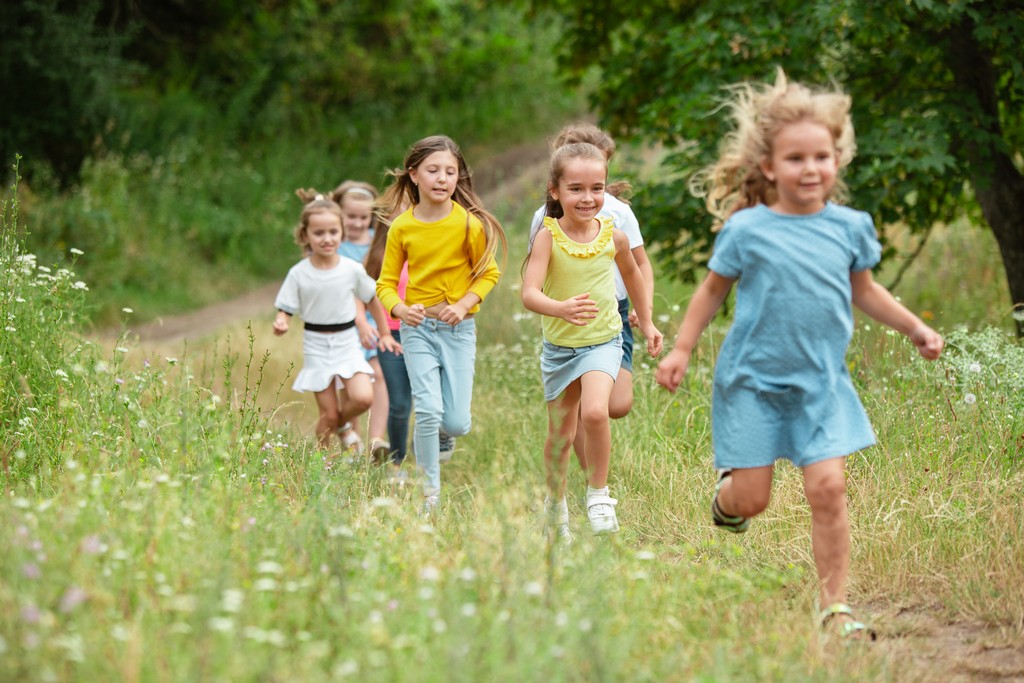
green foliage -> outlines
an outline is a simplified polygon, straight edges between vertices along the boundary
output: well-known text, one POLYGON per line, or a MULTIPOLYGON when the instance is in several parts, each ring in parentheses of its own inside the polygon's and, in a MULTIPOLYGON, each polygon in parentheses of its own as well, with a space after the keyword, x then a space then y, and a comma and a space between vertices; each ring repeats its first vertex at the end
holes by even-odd
POLYGON ((1024 184, 1018 168, 1024 124, 1024 62, 1017 47, 1024 36, 1024 9, 1015 2, 795 2, 724 1, 590 2, 584 7, 560 0, 538 0, 531 4, 566 12, 570 29, 562 61, 580 75, 593 66, 600 72, 592 102, 616 133, 661 142, 680 151, 668 158, 665 178, 640 191, 637 204, 650 219, 643 223, 678 273, 690 277, 708 253, 710 218, 685 186, 692 173, 713 161, 724 130, 716 108, 724 98, 723 86, 736 82, 772 80, 775 67, 782 66, 793 80, 826 85, 833 80, 853 95, 853 118, 858 134, 858 155, 848 177, 854 206, 872 213, 880 227, 902 222, 918 230, 965 215, 977 220, 983 211, 1002 248, 1013 301, 1024 301, 1024 232, 1015 218, 1022 210, 1015 200, 1024 184))
POLYGON ((127 36, 115 35, 96 21, 99 2, 65 3, 54 0, 18 0, 0 4, 0 132, 0 181, 6 182, 9 165, 17 152, 39 166, 43 160, 51 166, 62 186, 67 187, 75 180, 85 159, 94 152, 97 138, 101 136, 113 111, 113 91, 127 74, 126 65, 120 60, 119 51, 127 36))

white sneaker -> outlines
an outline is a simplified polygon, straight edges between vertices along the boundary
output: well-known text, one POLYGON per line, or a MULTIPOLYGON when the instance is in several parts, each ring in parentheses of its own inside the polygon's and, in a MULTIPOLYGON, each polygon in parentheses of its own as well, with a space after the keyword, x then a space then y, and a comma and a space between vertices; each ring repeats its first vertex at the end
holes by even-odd
POLYGON ((427 517, 433 516, 437 511, 439 504, 439 494, 432 494, 424 497, 421 512, 422 516, 427 517))
POLYGON ((439 462, 444 463, 449 462, 452 458, 455 447, 456 440, 454 438, 440 432, 439 439, 440 444, 439 458, 439 462))
POLYGON ((344 451, 349 451, 353 453, 357 453, 361 451, 363 447, 361 439, 354 429, 351 422, 347 422, 338 429, 338 434, 340 435, 344 451))
POLYGON ((545 498, 545 505, 546 521, 548 529, 553 531, 557 540, 567 544, 572 542, 572 536, 568 521, 568 513, 567 502, 564 497, 559 501, 553 501, 549 498, 545 498))
POLYGON ((595 494, 588 494, 587 501, 588 516, 593 533, 598 535, 609 533, 615 533, 619 531, 619 526, 615 510, 618 501, 610 497, 605 488, 602 492, 595 494))

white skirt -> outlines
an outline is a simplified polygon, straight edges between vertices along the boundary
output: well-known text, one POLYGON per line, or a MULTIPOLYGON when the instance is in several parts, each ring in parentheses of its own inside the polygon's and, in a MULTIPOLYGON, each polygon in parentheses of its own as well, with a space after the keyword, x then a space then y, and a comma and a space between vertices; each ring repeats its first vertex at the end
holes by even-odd
POLYGON ((360 342, 358 332, 354 327, 340 332, 328 333, 304 330, 303 343, 303 366, 291 389, 300 392, 319 392, 328 388, 333 380, 336 388, 340 389, 344 381, 351 378, 357 373, 365 373, 372 378, 374 373, 364 356, 364 350, 360 342))

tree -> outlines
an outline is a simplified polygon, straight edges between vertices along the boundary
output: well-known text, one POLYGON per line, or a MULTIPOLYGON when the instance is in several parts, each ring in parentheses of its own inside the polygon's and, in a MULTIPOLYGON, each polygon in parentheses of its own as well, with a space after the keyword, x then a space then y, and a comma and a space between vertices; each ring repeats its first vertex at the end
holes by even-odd
POLYGON ((533 0, 533 6, 555 7, 566 17, 568 37, 563 43, 562 62, 577 79, 594 66, 599 71, 593 101, 605 124, 616 134, 661 142, 676 150, 667 162, 668 176, 642 192, 646 226, 684 275, 706 262, 711 242, 710 217, 686 189, 687 176, 713 159, 722 131, 720 117, 712 116, 727 84, 747 80, 770 80, 777 65, 794 79, 815 83, 837 82, 853 96, 853 118, 858 134, 858 156, 848 177, 853 205, 871 212, 880 226, 900 221, 921 232, 963 215, 988 222, 999 246, 1015 311, 1018 334, 1024 335, 1024 177, 1021 166, 1024 119, 1024 6, 1017 0, 901 0, 897 2, 761 0, 594 0, 585 4, 561 0, 533 0))
POLYGON ((61 3, 56 0, 21 0, 0 5, 0 159, 3 165, 0 180, 5 176, 17 152, 33 163, 48 161, 61 185, 68 186, 77 176, 84 160, 92 151, 96 140, 102 133, 113 106, 110 92, 123 69, 119 54, 121 39, 94 24, 99 9, 97 3, 61 3))

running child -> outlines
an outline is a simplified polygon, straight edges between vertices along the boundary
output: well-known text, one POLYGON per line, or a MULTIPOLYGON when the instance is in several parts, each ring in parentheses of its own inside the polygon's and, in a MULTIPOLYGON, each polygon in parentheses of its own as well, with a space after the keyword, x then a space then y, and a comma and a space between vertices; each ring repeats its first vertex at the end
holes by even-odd
POLYGON ((440 490, 440 434, 455 437, 467 434, 471 426, 471 405, 476 348, 475 312, 499 279, 500 271, 494 257, 499 244, 505 248, 505 236, 499 221, 483 207, 473 188, 471 173, 456 143, 448 137, 439 135, 421 139, 410 148, 402 168, 389 172, 395 179, 380 199, 378 215, 385 219, 393 216, 376 291, 386 311, 401 321, 400 331, 414 402, 415 417, 414 444, 417 464, 423 474, 424 510, 430 512, 436 507, 440 490), (408 285, 404 298, 398 294, 399 281, 404 264, 408 263, 408 285))
MULTIPOLYGON (((368 183, 347 179, 331 193, 331 198, 342 208, 343 240, 339 248, 339 254, 366 266, 366 261, 376 229, 376 223, 373 211, 377 193, 374 187, 368 183)), ((392 448, 386 435, 389 410, 389 396, 385 381, 374 381, 373 386, 373 402, 370 408, 368 422, 370 453, 375 464, 381 464, 387 460, 392 448)), ((383 376, 378 350, 384 336, 391 334, 389 327, 379 332, 376 321, 362 302, 356 298, 357 313, 356 325, 366 358, 378 379, 383 376)), ((357 450, 361 450, 360 420, 342 428, 342 440, 353 444, 357 450)))
POLYGON ((625 233, 615 228, 611 216, 598 217, 606 200, 607 158, 601 150, 590 143, 571 143, 557 148, 552 155, 547 191, 546 218, 531 247, 524 272, 522 296, 524 307, 543 316, 543 348, 540 361, 549 425, 544 451, 548 494, 546 509, 549 523, 560 538, 570 538, 565 491, 570 448, 579 427, 586 432, 588 485, 586 503, 591 530, 597 534, 618 532, 619 525, 615 509, 617 501, 609 496, 608 477, 611 443, 608 403, 622 362, 622 319, 618 311, 612 266, 617 264, 627 291, 635 304, 641 330, 647 340, 647 352, 655 357, 662 349, 662 335, 651 321, 652 304, 625 233))
POLYGON ((337 252, 342 238, 342 212, 338 204, 310 190, 299 190, 295 193, 306 203, 294 232, 296 242, 302 248, 305 258, 290 269, 276 297, 275 306, 278 310, 272 328, 277 336, 287 333, 291 316, 300 315, 304 324, 303 347, 303 366, 292 387, 295 391, 315 393, 319 414, 316 430, 320 449, 328 449, 331 434, 337 434, 338 427, 364 413, 372 405, 373 395, 371 379, 373 371, 364 358, 355 325, 356 310, 355 299, 374 304, 380 323, 384 323, 383 312, 375 296, 375 284, 360 264, 341 258, 337 252), (339 405, 338 388, 345 386, 348 398, 344 406, 339 405))
MULTIPOLYGON (((633 401, 633 349, 634 343, 632 327, 636 325, 638 319, 635 311, 631 311, 630 301, 619 268, 613 265, 615 285, 615 294, 622 323, 622 357, 609 402, 609 418, 614 419, 623 418, 631 412, 633 401)), ((628 182, 618 181, 607 185, 604 194, 605 201, 597 217, 608 216, 612 218, 614 227, 624 232, 629 240, 629 247, 643 278, 648 299, 653 305, 654 289, 653 269, 646 252, 638 221, 630 205, 624 198, 632 190, 628 182)), ((567 126, 560 131, 553 143, 554 149, 570 143, 586 142, 598 147, 610 163, 616 149, 614 139, 606 132, 593 124, 581 123, 567 126)), ((587 471, 585 430, 578 430, 573 445, 578 462, 583 471, 587 471)), ((530 230, 530 245, 542 227, 546 212, 546 205, 541 205, 534 214, 530 230)))
POLYGON ((847 603, 850 542, 844 467, 844 456, 874 444, 876 438, 850 378, 845 357, 853 328, 852 304, 876 320, 908 336, 923 358, 935 360, 943 349, 943 339, 872 279, 871 269, 879 262, 881 250, 870 215, 835 203, 844 189, 839 176, 855 153, 849 95, 814 90, 788 81, 780 69, 774 85, 736 85, 730 112, 736 129, 725 138, 719 161, 707 170, 704 183, 708 209, 724 223, 716 240, 708 274, 689 303, 673 351, 658 365, 656 381, 674 392, 688 368, 692 349, 736 282, 735 318, 718 356, 712 395, 712 435, 718 479, 711 509, 714 525, 740 534, 769 503, 774 463, 783 457, 803 471, 805 493, 812 515, 812 548, 819 582, 822 625, 828 623, 843 637, 874 638, 874 633, 854 617, 847 603))

